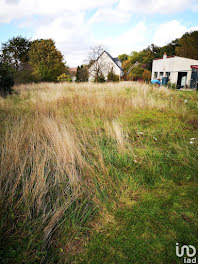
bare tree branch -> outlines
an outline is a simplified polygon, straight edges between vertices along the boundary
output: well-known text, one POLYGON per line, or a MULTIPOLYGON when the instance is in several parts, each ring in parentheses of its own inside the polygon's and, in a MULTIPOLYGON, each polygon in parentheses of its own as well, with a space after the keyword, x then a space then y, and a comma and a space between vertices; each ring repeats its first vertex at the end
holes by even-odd
POLYGON ((99 81, 100 76, 103 76, 104 72, 106 72, 110 71, 110 67, 111 67, 109 63, 101 56, 105 50, 104 46, 100 45, 96 45, 98 46, 92 47, 91 46, 90 51, 88 56, 89 64, 89 74, 92 78, 93 79, 97 82, 99 81))

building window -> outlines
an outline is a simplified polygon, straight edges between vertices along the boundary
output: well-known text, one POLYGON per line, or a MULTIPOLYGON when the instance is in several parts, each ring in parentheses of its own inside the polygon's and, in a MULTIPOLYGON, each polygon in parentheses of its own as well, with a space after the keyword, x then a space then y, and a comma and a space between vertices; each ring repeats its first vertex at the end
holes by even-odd
POLYGON ((166 77, 170 77, 170 72, 166 72, 166 77))
POLYGON ((158 76, 158 72, 154 72, 154 78, 157 78, 158 76))
POLYGON ((164 76, 163 75, 163 72, 160 72, 160 77, 164 76))

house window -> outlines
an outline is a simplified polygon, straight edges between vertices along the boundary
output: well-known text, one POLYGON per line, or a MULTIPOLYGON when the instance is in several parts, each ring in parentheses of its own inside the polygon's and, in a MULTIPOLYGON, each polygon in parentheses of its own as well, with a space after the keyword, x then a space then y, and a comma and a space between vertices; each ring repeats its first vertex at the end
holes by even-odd
POLYGON ((166 77, 170 77, 170 72, 166 72, 166 77))
POLYGON ((163 77, 163 72, 160 72, 160 77, 163 77))
POLYGON ((154 72, 154 78, 157 78, 158 76, 158 72, 154 72))

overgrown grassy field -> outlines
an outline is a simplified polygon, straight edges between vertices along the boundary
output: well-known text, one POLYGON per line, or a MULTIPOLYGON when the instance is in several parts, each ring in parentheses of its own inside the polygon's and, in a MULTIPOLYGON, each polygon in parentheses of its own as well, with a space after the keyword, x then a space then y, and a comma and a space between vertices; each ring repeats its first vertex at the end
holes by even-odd
POLYGON ((149 263, 183 263, 183 259, 176 257, 174 244, 198 246, 198 182, 198 95, 197 91, 189 92, 175 91, 164 88, 157 88, 144 84, 122 82, 118 84, 58 84, 42 83, 15 87, 17 94, 4 98, 0 98, 0 262, 5 264, 38 263, 104 263, 108 264, 119 263, 134 263, 138 264, 149 263))

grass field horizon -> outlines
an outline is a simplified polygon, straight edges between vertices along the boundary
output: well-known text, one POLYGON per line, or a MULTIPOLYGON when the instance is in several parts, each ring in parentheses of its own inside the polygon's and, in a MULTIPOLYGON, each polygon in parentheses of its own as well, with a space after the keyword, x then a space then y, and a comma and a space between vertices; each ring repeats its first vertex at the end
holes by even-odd
POLYGON ((99 84, 89 83, 43 83, 14 86, 16 93, 4 98, 0 98, 0 241, 0 262, 5 263, 112 263, 183 263, 182 259, 175 256, 175 244, 198 246, 198 187, 198 95, 197 91, 179 91, 133 82, 99 84))

